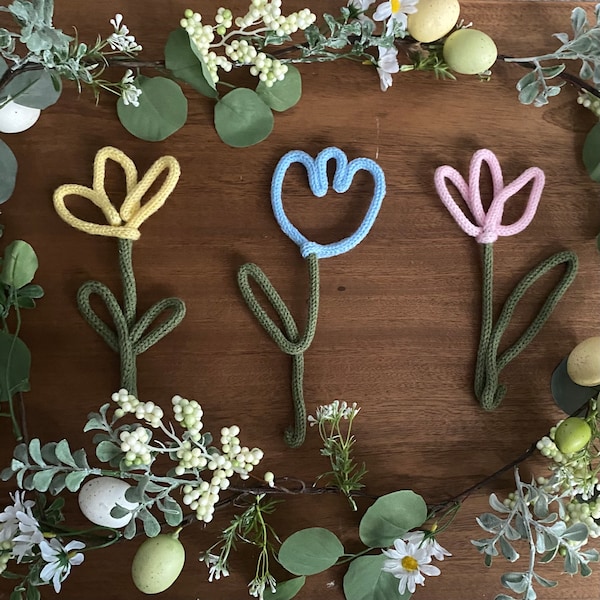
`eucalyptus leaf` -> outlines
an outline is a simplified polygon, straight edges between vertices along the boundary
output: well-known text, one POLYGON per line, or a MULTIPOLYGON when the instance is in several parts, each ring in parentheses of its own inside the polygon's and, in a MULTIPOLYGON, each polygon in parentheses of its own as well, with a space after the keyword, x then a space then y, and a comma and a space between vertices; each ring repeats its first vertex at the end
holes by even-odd
POLYGON ((335 534, 324 528, 315 527, 297 531, 286 539, 280 548, 278 558, 282 566, 291 573, 295 575, 312 575, 323 571, 334 565, 344 552, 343 546, 335 534))
POLYGON ((359 535, 362 542, 369 547, 384 547, 391 546, 395 540, 401 537, 410 530, 418 527, 424 523, 427 517, 427 506, 422 497, 409 490, 401 490, 380 497, 375 502, 365 513, 359 525, 359 535))
POLYGON ((175 81, 162 77, 156 77, 150 78, 140 75, 133 82, 143 92, 139 97, 139 106, 135 107, 131 104, 125 105, 123 99, 119 98, 117 105, 118 116, 125 129, 138 138, 148 141, 160 141, 165 139, 181 128, 186 123, 188 106, 187 100, 180 87, 175 81))
POLYGON ((271 87, 267 87, 265 83, 261 81, 256 88, 256 92, 263 101, 273 110, 280 112, 287 110, 292 107, 300 100, 302 93, 302 82, 300 73, 298 69, 292 65, 288 65, 288 71, 283 80, 275 82, 271 87))
POLYGON ((306 579, 305 575, 285 581, 277 583, 275 592, 270 593, 266 590, 263 597, 272 600, 290 600, 295 597, 300 590, 304 586, 306 579))
POLYGON ((18 167, 16 158, 14 154, 7 144, 4 141, 0 140, 0 203, 7 201, 11 196, 15 187, 18 167))
POLYGON ((0 282, 17 289, 29 284, 32 280, 38 267, 38 260, 36 254, 31 245, 21 240, 17 240, 10 243, 5 249, 0 272, 0 282))
POLYGON ((165 67, 170 70, 176 78, 180 79, 191 85, 196 91, 210 98, 216 98, 218 95, 214 82, 203 60, 197 51, 187 32, 182 27, 169 34, 168 40, 165 49, 165 67))
MULTIPOLYGON (((600 386, 592 387, 581 386, 575 383, 568 374, 567 367, 568 357, 565 357, 553 372, 551 379, 551 393, 557 405, 568 415, 577 415, 584 412, 589 400, 596 396, 600 390, 600 386)), ((600 128, 598 141, 600 150, 600 128)), ((597 174, 600 178, 600 167, 597 174)))
POLYGON ((1 330, 0 333, 0 401, 8 401, 16 392, 29 390, 29 379, 31 359, 31 355, 29 349, 21 339, 1 330))
POLYGON ((44 292, 41 286, 34 284, 28 284, 19 289, 17 295, 20 297, 24 297, 34 299, 38 299, 43 297, 44 292))
POLYGON ((352 561, 344 577, 343 584, 344 593, 346 600, 408 600, 412 594, 407 591, 403 594, 399 595, 398 580, 391 574, 381 570, 387 558, 384 554, 360 556, 352 561))
POLYGON ((583 147, 583 162, 590 177, 593 181, 600 182, 600 123, 597 123, 590 131, 587 135, 583 147))
POLYGON ((56 103, 61 94, 62 86, 60 79, 53 77, 52 73, 47 69, 33 71, 26 71, 21 73, 14 77, 6 87, 2 91, 2 97, 9 97, 19 105, 42 110, 56 103))
POLYGON ((247 147, 258 143, 268 137, 273 128, 274 118, 271 110, 259 96, 256 92, 245 88, 239 88, 230 92, 220 99, 215 106, 214 113, 214 124, 219 137, 227 144, 233 147, 247 147))

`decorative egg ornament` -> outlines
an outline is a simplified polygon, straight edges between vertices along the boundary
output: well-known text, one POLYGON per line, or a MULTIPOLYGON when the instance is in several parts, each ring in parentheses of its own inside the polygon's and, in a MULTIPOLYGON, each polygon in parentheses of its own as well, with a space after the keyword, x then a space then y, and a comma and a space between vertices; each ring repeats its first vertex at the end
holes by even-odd
POLYGON ((596 336, 587 339, 576 346, 570 354, 567 361, 567 372, 570 378, 577 384, 583 386, 595 386, 600 385, 600 337, 596 336))
POLYGON ((450 69, 460 74, 473 75, 486 71, 493 65, 497 58, 497 48, 493 40, 487 34, 474 29, 469 28, 458 30, 449 35, 443 46, 443 56, 450 69))
POLYGON ((572 454, 578 452, 587 446, 591 439, 592 435, 592 431, 590 426, 585 419, 577 417, 569 417, 562 422, 558 427, 555 433, 555 442, 559 450, 564 454, 572 454))
POLYGON ((41 114, 41 110, 37 108, 33 108, 20 105, 13 101, 10 101, 0 109, 0 132, 5 133, 18 133, 27 130, 35 124, 41 114))
POLYGON ((185 562, 185 550, 178 538, 179 531, 169 534, 160 534, 155 537, 146 539, 137 550, 132 565, 132 579, 137 588, 145 594, 155 594, 165 591, 175 582, 182 570, 185 562))
POLYGON ((407 18, 407 29, 409 34, 416 40, 423 43, 427 43, 438 40, 448 34, 455 25, 459 17, 460 11, 460 6, 458 0, 419 0, 416 13, 409 14, 407 18))
POLYGON ((138 507, 137 503, 129 502, 125 497, 125 493, 131 486, 122 480, 110 477, 100 477, 89 481, 81 488, 78 498, 80 508, 85 517, 93 523, 97 525, 118 529, 128 524, 132 517, 131 513, 119 518, 111 516, 111 511, 117 504, 124 508, 132 510, 138 507))

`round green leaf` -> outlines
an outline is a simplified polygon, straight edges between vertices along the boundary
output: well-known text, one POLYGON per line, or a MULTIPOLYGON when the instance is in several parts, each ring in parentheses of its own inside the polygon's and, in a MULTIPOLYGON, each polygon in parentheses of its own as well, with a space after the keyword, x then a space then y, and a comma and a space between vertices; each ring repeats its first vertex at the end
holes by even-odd
POLYGON ((10 82, 2 92, 3 97, 10 96, 17 104, 31 108, 44 109, 54 104, 60 96, 62 89, 61 80, 57 77, 53 77, 51 73, 48 69, 33 71, 26 71, 16 76, 10 82))
POLYGON ((142 92, 138 99, 140 106, 126 105, 121 97, 117 103, 118 116, 122 124, 130 133, 139 138, 148 141, 161 141, 173 134, 185 124, 187 117, 187 100, 178 84, 171 80, 163 77, 148 78, 140 75, 133 82, 142 92))
POLYGON ((600 182, 600 122, 591 129, 586 138, 583 147, 583 161, 590 177, 593 181, 600 182))
POLYGON ((215 85, 205 64, 194 45, 191 41, 188 34, 182 27, 170 33, 165 49, 165 66, 172 72, 175 77, 184 81, 192 86, 195 90, 208 97, 215 98, 218 96, 215 85))
POLYGON ((555 401, 562 410, 569 415, 577 415, 584 412, 589 400, 597 396, 600 391, 600 386, 588 387, 579 385, 574 382, 569 375, 567 369, 568 356, 565 357, 554 371, 551 378, 551 392, 555 401))
POLYGON ((307 579, 303 576, 282 582, 277 582, 276 591, 274 592, 265 591, 264 597, 270 600, 290 600, 297 595, 297 594, 304 585, 306 580, 307 579))
POLYGON ((362 542, 369 547, 384 547, 391 546, 395 540, 403 536, 406 532, 423 524, 427 517, 427 505, 421 496, 410 490, 403 490, 394 492, 378 498, 372 506, 366 511, 359 525, 359 535, 362 542))
POLYGON ((253 145, 265 139, 272 131, 274 121, 272 111, 258 95, 257 93, 246 88, 239 88, 232 91, 225 96, 215 105, 214 116, 214 123, 218 134, 223 141, 232 147, 245 147, 253 145))
POLYGON ((266 104, 274 110, 280 112, 284 111, 292 107, 300 100, 302 92, 302 84, 300 72, 296 67, 289 65, 285 78, 281 81, 275 82, 272 87, 267 87, 264 82, 260 82, 257 87, 256 92, 266 104))
POLYGON ((336 535, 326 529, 316 527, 302 530, 295 533, 285 540, 279 551, 279 561, 285 569, 295 575, 312 575, 323 571, 334 565, 344 552, 344 548, 336 535))
POLYGON ((17 171, 18 167, 16 157, 6 143, 0 140, 0 203, 2 203, 9 199, 13 192, 15 187, 17 171))
POLYGON ((5 284, 14 288, 18 289, 26 285, 31 282, 38 267, 38 260, 36 254, 31 245, 24 241, 20 240, 16 240, 9 244, 5 249, 0 274, 0 281, 5 284))
POLYGON ((346 600, 408 600, 412 594, 408 591, 400 596, 398 581, 392 574, 382 571, 383 564, 387 559, 384 554, 358 557, 352 561, 343 581, 343 587, 346 600))

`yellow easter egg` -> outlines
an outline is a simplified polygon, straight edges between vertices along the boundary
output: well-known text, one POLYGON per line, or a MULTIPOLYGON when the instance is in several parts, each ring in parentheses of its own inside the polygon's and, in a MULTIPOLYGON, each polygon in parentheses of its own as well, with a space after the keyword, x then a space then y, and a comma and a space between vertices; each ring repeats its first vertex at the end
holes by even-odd
POLYGON ((494 63, 497 57, 497 48, 493 40, 487 34, 474 29, 469 28, 456 30, 446 40, 443 47, 443 57, 451 70, 461 74, 474 75, 488 70, 494 63))
POLYGON ((458 0, 419 0, 416 13, 409 14, 407 18, 407 29, 409 34, 415 39, 420 42, 427 43, 438 40, 448 34, 455 25, 458 19, 460 11, 460 6, 458 0))
POLYGON ((577 384, 583 386, 593 386, 600 385, 600 337, 596 336, 587 339, 576 346, 570 354, 567 360, 567 372, 571 379, 577 384))

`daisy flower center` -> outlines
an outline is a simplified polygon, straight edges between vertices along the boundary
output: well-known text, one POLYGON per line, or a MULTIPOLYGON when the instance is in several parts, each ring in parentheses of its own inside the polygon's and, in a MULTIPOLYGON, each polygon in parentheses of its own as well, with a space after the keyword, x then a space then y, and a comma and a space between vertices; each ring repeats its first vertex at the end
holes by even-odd
POLYGON ((393 14, 397 13, 400 10, 401 6, 401 0, 390 0, 391 7, 392 13, 393 14))
POLYGON ((402 567, 407 571, 415 571, 417 570, 419 565, 417 560, 411 556, 406 556, 402 558, 401 563, 402 567))

